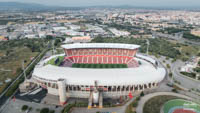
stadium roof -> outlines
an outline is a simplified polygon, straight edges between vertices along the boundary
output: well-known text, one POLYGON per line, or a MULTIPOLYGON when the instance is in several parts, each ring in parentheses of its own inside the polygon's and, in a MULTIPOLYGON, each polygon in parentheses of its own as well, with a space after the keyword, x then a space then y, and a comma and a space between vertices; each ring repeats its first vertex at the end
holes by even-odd
POLYGON ((96 81, 97 80, 99 85, 134 85, 158 82, 162 81, 164 78, 166 73, 164 68, 159 68, 157 69, 154 67, 149 63, 143 60, 139 60, 143 63, 140 67, 136 68, 124 68, 104 69, 95 69, 87 68, 89 69, 83 68, 78 68, 60 67, 51 65, 47 65, 43 67, 37 68, 34 69, 33 75, 39 78, 43 78, 43 79, 56 81, 61 78, 62 78, 66 79, 67 83, 67 84, 76 85, 94 85, 94 81, 96 81))
POLYGON ((136 49, 140 47, 139 45, 129 44, 114 43, 76 43, 74 44, 70 44, 62 45, 63 48, 68 49, 83 48, 113 48, 128 49, 136 49))

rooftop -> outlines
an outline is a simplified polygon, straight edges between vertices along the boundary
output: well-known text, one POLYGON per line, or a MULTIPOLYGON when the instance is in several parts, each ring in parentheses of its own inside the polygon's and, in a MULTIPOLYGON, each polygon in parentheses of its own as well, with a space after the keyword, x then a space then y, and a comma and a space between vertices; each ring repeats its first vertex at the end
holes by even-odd
POLYGON ((140 47, 139 45, 130 44, 126 44, 114 43, 77 43, 73 44, 70 44, 62 45, 63 48, 68 49, 84 48, 114 48, 129 49, 136 49, 140 47))
POLYGON ((43 79, 56 81, 61 78, 62 78, 66 79, 67 83, 67 84, 80 85, 94 85, 94 81, 98 81, 100 86, 101 85, 125 85, 130 84, 134 85, 148 83, 159 82, 164 79, 165 73, 166 73, 164 68, 160 68, 156 69, 153 65, 144 60, 140 60, 142 64, 137 68, 125 68, 105 69, 101 69, 81 68, 74 68, 60 67, 51 65, 47 65, 42 67, 35 68, 33 74, 36 78, 41 78, 43 79))

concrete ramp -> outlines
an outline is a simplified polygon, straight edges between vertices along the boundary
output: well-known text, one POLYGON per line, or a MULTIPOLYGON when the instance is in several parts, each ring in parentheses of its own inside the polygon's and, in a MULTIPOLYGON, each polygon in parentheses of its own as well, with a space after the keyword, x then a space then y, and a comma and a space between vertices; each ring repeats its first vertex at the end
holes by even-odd
POLYGON ((91 109, 92 108, 92 104, 93 92, 91 90, 90 95, 88 101, 88 109, 91 109))
POLYGON ((101 90, 99 93, 99 108, 103 108, 103 92, 101 90))

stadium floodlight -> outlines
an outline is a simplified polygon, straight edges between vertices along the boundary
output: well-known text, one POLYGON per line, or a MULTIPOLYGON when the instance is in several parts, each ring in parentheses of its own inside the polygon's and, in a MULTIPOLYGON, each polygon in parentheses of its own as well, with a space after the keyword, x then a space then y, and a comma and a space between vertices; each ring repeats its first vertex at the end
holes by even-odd
POLYGON ((22 67, 24 75, 24 79, 26 80, 26 75, 24 63, 27 61, 23 60, 22 63, 22 67))
POLYGON ((147 48, 146 53, 148 56, 149 52, 149 47, 150 43, 148 39, 146 39, 147 48))
POLYGON ((53 40, 52 43, 53 53, 52 51, 53 55, 55 54, 55 50, 54 43, 55 45, 55 40, 53 40))

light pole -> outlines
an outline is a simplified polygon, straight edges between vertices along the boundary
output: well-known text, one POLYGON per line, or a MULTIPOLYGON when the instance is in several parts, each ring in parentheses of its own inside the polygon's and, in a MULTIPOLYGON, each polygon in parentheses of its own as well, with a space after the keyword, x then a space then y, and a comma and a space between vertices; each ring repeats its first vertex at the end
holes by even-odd
POLYGON ((54 56, 55 49, 54 44, 55 44, 55 40, 53 40, 52 43, 53 52, 52 52, 54 56))
POLYGON ((146 39, 147 48, 146 53, 148 56, 149 54, 149 46, 150 44, 148 39, 146 39))
POLYGON ((24 78, 26 82, 26 75, 24 63, 25 61, 23 59, 22 63, 22 67, 24 75, 24 78))

